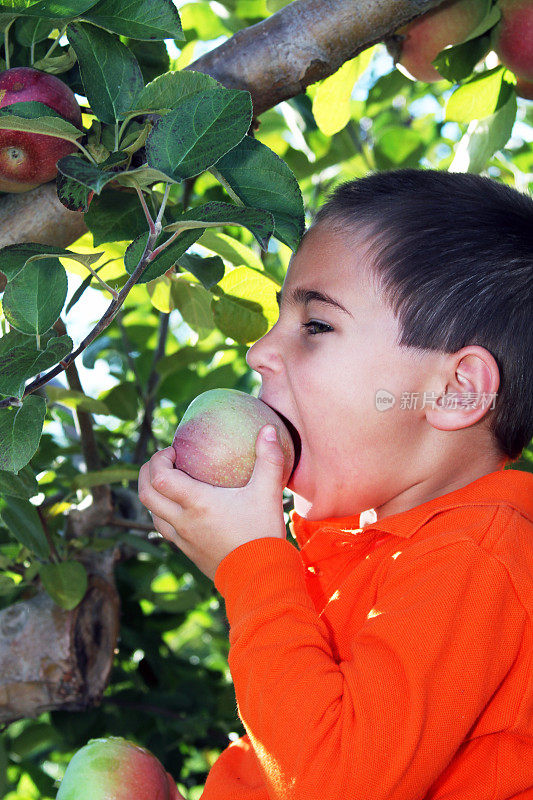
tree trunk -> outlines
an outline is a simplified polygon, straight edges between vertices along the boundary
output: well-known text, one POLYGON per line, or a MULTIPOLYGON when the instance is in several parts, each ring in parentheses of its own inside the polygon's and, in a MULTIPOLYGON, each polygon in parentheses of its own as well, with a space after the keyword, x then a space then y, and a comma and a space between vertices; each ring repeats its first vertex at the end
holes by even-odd
MULTIPOLYGON (((198 59, 187 68, 209 74, 229 88, 247 89, 252 95, 255 117, 284 100, 302 93, 307 86, 334 73, 343 63, 369 47, 393 34, 400 26, 440 4, 440 0, 295 0, 290 4, 265 20, 240 31, 223 44, 198 59)), ((0 247, 17 242, 39 242, 67 247, 86 231, 82 213, 68 210, 55 198, 55 181, 26 193, 0 196, 0 247)))
POLYGON ((84 562, 89 574, 88 588, 84 598, 75 609, 68 611, 60 607, 42 590, 31 599, 18 602, 0 612, 0 722, 4 723, 27 717, 35 717, 45 711, 60 708, 64 710, 83 710, 100 702, 111 671, 119 629, 119 598, 113 581, 114 552, 108 551, 84 562))

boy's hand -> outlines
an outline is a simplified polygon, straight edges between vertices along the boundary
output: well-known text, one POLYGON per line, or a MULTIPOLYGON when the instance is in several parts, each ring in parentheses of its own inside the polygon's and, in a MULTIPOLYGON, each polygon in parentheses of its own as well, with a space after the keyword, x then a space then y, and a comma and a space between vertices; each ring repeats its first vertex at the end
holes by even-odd
POLYGON ((265 425, 256 439, 256 460, 253 473, 247 485, 241 488, 228 488, 216 487, 194 479, 184 472, 174 467, 175 452, 172 446, 160 451, 141 467, 138 484, 139 499, 151 513, 155 527, 163 537, 177 545, 208 578, 214 579, 216 569, 225 556, 242 544, 262 537, 287 538, 283 513, 283 453, 277 440, 272 442, 264 439, 265 425))

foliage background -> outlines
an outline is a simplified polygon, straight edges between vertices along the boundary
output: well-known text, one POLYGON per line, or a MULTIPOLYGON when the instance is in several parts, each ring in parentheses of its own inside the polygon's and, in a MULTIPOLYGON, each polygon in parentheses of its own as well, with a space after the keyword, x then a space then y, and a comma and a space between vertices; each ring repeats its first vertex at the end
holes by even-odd
MULTIPOLYGON (((116 580, 121 599, 121 631, 110 682, 101 705, 81 713, 55 711, 9 724, 0 735, 0 796, 12 800, 53 799, 69 759, 91 737, 122 735, 151 749, 176 779, 183 794, 192 800, 199 797, 210 766, 230 740, 245 733, 237 717, 234 694, 227 663, 228 633, 223 604, 212 584, 187 559, 155 534, 139 531, 96 528, 90 540, 74 543, 76 547, 108 548, 110 536, 129 544, 138 554, 117 565, 116 580)), ((64 391, 64 375, 47 386, 48 411, 40 447, 31 464, 39 482, 39 494, 31 501, 47 510, 51 532, 60 533, 64 511, 88 503, 88 486, 73 409, 80 405, 92 412, 98 447, 105 467, 132 465, 127 477, 112 484, 117 497, 123 496, 123 517, 132 511, 127 489, 135 487, 137 437, 150 383, 154 384, 155 409, 147 455, 170 444, 177 423, 193 397, 210 388, 229 387, 256 394, 259 388, 258 376, 247 368, 245 357, 248 346, 224 335, 215 325, 204 298, 163 278, 132 289, 117 320, 78 359, 78 369, 86 398, 77 398, 64 391), (155 359, 163 321, 169 315, 163 358, 155 359)), ((262 115, 256 137, 287 161, 302 188, 308 223, 334 184, 378 170, 400 167, 465 168, 464 143, 476 115, 470 106, 451 113, 447 104, 457 85, 448 81, 432 84, 413 82, 396 69, 384 45, 377 45, 342 67, 336 75, 262 115)), ((236 0, 177 3, 187 41, 158 43, 130 41, 147 81, 169 69, 180 69, 236 32, 268 16, 287 4, 286 0, 236 0)), ((292 251, 273 239, 265 255, 246 229, 227 226, 222 233, 208 232, 191 251, 206 256, 220 255, 228 267, 260 267, 280 286, 292 251)), ((519 98, 511 138, 478 169, 494 179, 531 191, 533 177, 532 104, 519 98)), ((32 578, 29 554, 0 526, 0 609, 23 597, 32 578), (5 568, 10 561, 27 567, 24 577, 5 568)), ((69 334, 78 342, 93 327, 109 302, 94 283, 64 317, 69 334)), ((173 185, 170 197, 189 191, 189 204, 227 199, 215 179, 206 172, 188 186, 173 185)), ((98 247, 105 250, 99 275, 111 285, 121 285, 125 241, 98 247)), ((69 300, 73 297, 87 275, 81 264, 69 263, 69 300)), ((513 467, 533 471, 533 446, 529 446, 513 467)), ((71 249, 81 253, 92 251, 93 235, 87 232, 71 249)), ((480 89, 477 100, 487 103, 480 116, 491 114, 490 89, 480 89)), ((484 65, 490 70, 498 66, 491 54, 484 65)), ((286 493, 286 511, 292 500, 286 493)))

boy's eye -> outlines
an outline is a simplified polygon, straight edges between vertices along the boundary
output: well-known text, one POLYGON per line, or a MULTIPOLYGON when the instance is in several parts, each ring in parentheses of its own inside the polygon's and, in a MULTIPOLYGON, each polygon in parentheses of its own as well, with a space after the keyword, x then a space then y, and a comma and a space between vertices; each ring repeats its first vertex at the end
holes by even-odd
POLYGON ((302 323, 301 327, 306 330, 307 334, 312 336, 317 335, 322 333, 326 333, 333 330, 330 326, 324 323, 317 321, 311 320, 306 323, 302 323), (312 330, 315 328, 319 328, 321 330, 312 330))

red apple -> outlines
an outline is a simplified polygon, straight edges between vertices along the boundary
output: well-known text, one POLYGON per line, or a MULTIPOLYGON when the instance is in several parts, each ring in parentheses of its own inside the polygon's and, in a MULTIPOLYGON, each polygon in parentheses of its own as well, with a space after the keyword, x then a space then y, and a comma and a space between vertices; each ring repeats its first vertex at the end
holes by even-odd
POLYGON ((404 36, 397 65, 413 79, 428 82, 437 82, 443 78, 431 62, 445 47, 463 42, 483 19, 486 7, 485 0, 446 0, 442 4, 397 30, 396 34, 404 36))
MULTIPOLYGON (((57 175, 56 163, 60 158, 73 152, 77 149, 73 143, 61 138, 32 133, 0 129, 0 191, 9 192, 25 192, 51 180, 57 175)), ((80 129, 82 125, 81 110, 71 89, 57 77, 29 67, 17 67, 0 73, 0 108, 17 103, 36 101, 44 104, 80 129)))
POLYGON ((195 398, 187 408, 176 430, 172 445, 176 453, 175 467, 186 472, 195 479, 217 486, 236 488, 246 486, 252 475, 256 457, 255 448, 256 440, 262 426, 268 423, 273 424, 277 431, 278 441, 284 455, 283 486, 286 486, 297 460, 298 445, 293 444, 289 421, 283 419, 276 411, 259 399, 240 391, 231 389, 214 389, 206 391, 195 398))
POLYGON ((157 758, 148 750, 120 737, 108 737, 91 740, 75 754, 69 763, 55 800, 178 800, 183 797, 178 791, 176 783, 157 758))
POLYGON ((528 82, 533 81, 533 2, 529 0, 500 0, 499 4, 502 12, 502 17, 497 30, 494 49, 503 64, 514 72, 518 78, 528 82))

